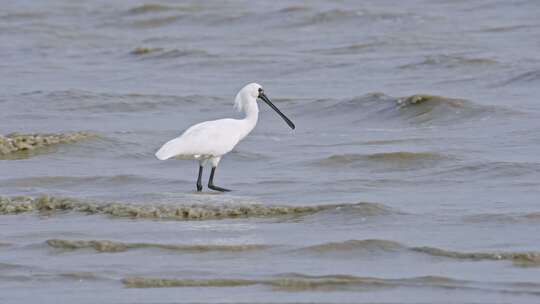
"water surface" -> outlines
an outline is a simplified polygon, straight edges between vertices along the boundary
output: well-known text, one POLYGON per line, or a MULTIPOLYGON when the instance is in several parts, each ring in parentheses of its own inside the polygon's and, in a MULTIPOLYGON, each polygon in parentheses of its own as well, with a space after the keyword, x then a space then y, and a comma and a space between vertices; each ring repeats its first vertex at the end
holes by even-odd
POLYGON ((142 1, 136 0, 75 2, 66 0, 2 2, 0 21, 1 51, 0 134, 91 134, 76 140, 0 156, 0 303, 29 303, 39 298, 42 303, 120 303, 327 302, 430 303, 463 302, 488 303, 532 303, 540 301, 540 255, 540 161, 540 51, 540 4, 536 1, 309 1, 142 1), (241 117, 231 109, 236 91, 253 80, 263 85, 268 96, 297 124, 293 132, 263 103, 257 129, 220 162, 215 184, 235 190, 230 193, 194 192, 198 164, 188 161, 157 161, 153 155, 159 146, 196 122, 225 117, 241 117))

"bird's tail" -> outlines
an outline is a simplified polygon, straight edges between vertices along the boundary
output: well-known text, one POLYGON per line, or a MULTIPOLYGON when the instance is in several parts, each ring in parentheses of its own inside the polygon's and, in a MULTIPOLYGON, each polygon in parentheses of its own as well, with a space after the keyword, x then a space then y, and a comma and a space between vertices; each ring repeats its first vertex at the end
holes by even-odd
POLYGON ((165 160, 180 154, 180 138, 176 138, 174 139, 169 141, 162 146, 155 154, 156 158, 160 160, 165 160))

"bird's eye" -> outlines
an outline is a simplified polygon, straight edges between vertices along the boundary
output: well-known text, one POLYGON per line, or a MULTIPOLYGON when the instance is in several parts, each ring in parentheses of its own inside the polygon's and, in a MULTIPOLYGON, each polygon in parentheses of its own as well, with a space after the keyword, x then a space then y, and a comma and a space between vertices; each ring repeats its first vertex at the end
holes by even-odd
POLYGON ((259 88, 258 91, 259 93, 263 93, 263 89, 261 88, 259 88))

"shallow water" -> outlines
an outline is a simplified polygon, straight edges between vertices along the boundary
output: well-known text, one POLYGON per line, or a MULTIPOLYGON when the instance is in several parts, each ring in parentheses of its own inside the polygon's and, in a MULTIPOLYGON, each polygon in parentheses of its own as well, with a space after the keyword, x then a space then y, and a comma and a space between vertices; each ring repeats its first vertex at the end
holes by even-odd
POLYGON ((531 0, 499 1, 273 1, 142 1, 138 0, 73 2, 68 0, 24 1, 2 2, 0 21, 1 52, 0 135, 31 133, 32 147, 23 141, 0 154, 0 303, 27 303, 39 299, 42 303, 317 302, 438 303, 534 303, 540 301, 540 161, 540 40, 540 2, 531 0), (232 100, 240 86, 253 81, 260 82, 273 102, 297 124, 292 132, 275 113, 262 104, 258 127, 232 153, 222 158, 215 184, 235 190, 230 193, 194 192, 198 164, 188 161, 157 161, 152 154, 162 144, 195 122, 233 116, 232 100), (35 138, 82 135, 75 140, 36 142, 35 138))

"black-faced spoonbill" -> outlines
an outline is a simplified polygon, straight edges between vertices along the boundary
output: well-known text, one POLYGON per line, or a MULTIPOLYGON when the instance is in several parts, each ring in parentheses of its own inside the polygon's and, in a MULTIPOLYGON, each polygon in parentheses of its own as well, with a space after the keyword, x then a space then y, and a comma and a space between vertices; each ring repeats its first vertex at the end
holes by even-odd
POLYGON ((296 129, 294 123, 283 114, 268 98, 259 84, 255 83, 250 83, 240 90, 235 99, 235 107, 238 111, 242 111, 246 114, 244 119, 222 119, 203 122, 192 126, 185 131, 178 137, 167 142, 156 152, 155 156, 160 160, 165 160, 174 157, 182 159, 193 159, 199 161, 199 169, 197 183, 197 191, 202 191, 202 186, 201 179, 204 166, 209 162, 212 166, 211 173, 209 179, 208 188, 218 191, 231 191, 214 185, 213 181, 216 168, 222 156, 230 151, 245 137, 251 132, 257 123, 259 110, 257 103, 257 98, 261 99, 279 114, 292 129, 296 129))

